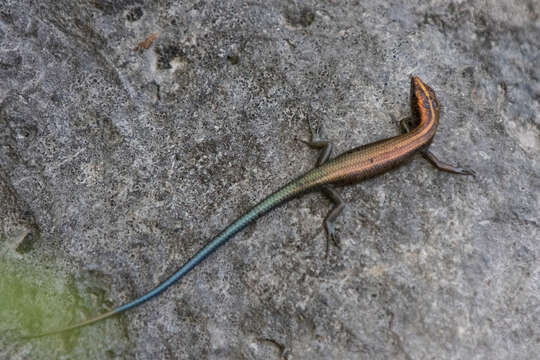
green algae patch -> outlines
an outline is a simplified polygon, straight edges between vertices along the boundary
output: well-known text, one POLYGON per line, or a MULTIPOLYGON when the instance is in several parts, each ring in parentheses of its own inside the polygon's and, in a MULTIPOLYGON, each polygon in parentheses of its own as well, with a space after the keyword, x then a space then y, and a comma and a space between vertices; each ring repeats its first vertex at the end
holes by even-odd
POLYGON ((0 261, 0 358, 26 358, 29 354, 32 359, 43 359, 58 358, 66 356, 81 359, 103 357, 105 353, 122 353, 123 346, 120 339, 103 343, 104 334, 108 334, 114 339, 118 333, 118 321, 114 320, 88 328, 69 331, 60 334, 31 339, 21 339, 22 336, 31 335, 62 328, 86 319, 104 311, 106 307, 103 300, 104 292, 92 286, 92 280, 86 279, 74 281, 72 277, 60 276, 61 273, 45 267, 40 267, 5 258, 0 261))
POLYGON ((72 297, 67 289, 65 282, 59 280, 54 272, 45 268, 38 268, 23 263, 11 261, 3 261, 0 265, 0 327, 4 330, 13 330, 22 334, 27 334, 39 332, 49 325, 53 326, 62 322, 69 321, 69 317, 66 312, 69 300, 73 301, 72 297))

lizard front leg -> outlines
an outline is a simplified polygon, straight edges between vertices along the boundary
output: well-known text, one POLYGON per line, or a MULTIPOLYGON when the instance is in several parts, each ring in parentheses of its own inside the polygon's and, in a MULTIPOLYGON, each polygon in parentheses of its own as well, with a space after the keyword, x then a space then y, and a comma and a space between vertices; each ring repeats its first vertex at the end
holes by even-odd
MULTIPOLYGON (((419 150, 423 157, 433 164, 437 169, 451 173, 462 175, 471 175, 475 176, 475 172, 472 170, 455 166, 438 159, 429 149, 429 145, 419 150)), ((412 127, 415 126, 413 119, 411 117, 407 117, 400 121, 400 125, 402 132, 406 133, 409 132, 412 127)))

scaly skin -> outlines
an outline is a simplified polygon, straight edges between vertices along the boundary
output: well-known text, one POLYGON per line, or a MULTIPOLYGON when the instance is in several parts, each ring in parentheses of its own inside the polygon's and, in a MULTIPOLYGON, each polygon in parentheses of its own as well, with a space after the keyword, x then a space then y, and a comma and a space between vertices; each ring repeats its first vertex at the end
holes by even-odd
MULTIPOLYGON (((406 124, 402 123, 407 132, 397 136, 357 147, 326 162, 329 152, 318 161, 320 165, 294 180, 266 198, 232 223, 197 253, 171 276, 155 288, 140 297, 109 312, 80 323, 60 329, 24 337, 31 338, 55 334, 89 325, 135 307, 158 295, 186 274, 222 245, 256 219, 289 200, 309 191, 321 190, 337 204, 336 208, 327 218, 326 224, 329 236, 333 238, 333 221, 343 207, 340 197, 331 186, 356 183, 387 171, 399 165, 416 152, 420 152, 442 170, 465 175, 473 175, 472 171, 454 167, 440 161, 427 150, 437 130, 440 113, 439 105, 434 91, 417 77, 411 78, 411 102, 412 118, 416 126, 410 132, 406 124)), ((320 148, 329 145, 325 142, 312 140, 311 145, 320 148)))

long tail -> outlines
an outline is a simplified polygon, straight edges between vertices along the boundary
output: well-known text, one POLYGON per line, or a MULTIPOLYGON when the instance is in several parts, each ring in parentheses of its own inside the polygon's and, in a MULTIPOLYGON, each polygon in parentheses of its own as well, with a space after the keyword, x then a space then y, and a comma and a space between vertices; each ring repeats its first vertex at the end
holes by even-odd
POLYGON ((59 329, 22 337, 24 339, 36 338, 60 333, 86 326, 120 313, 137 306, 145 302, 159 294, 180 279, 201 262, 218 248, 229 240, 237 233, 243 229, 249 224, 261 216, 278 206, 306 191, 313 187, 313 182, 305 180, 310 178, 308 173, 303 176, 283 187, 279 190, 266 198, 232 223, 210 242, 206 245, 172 275, 152 290, 132 301, 101 315, 79 323, 59 329))
POLYGON ((59 329, 45 332, 38 334, 22 336, 21 339, 30 339, 42 337, 56 334, 75 329, 83 327, 99 321, 110 317, 118 313, 116 309, 109 312, 100 315, 90 319, 77 324, 66 327, 59 329))

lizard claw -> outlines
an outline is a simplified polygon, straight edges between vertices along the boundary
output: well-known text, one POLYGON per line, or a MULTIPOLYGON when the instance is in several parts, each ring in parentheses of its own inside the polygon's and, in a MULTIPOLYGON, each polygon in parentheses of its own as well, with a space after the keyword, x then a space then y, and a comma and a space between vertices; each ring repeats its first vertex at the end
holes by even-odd
POLYGON ((326 226, 328 241, 332 241, 337 248, 340 249, 340 244, 336 236, 334 224, 332 223, 327 223, 326 226))

